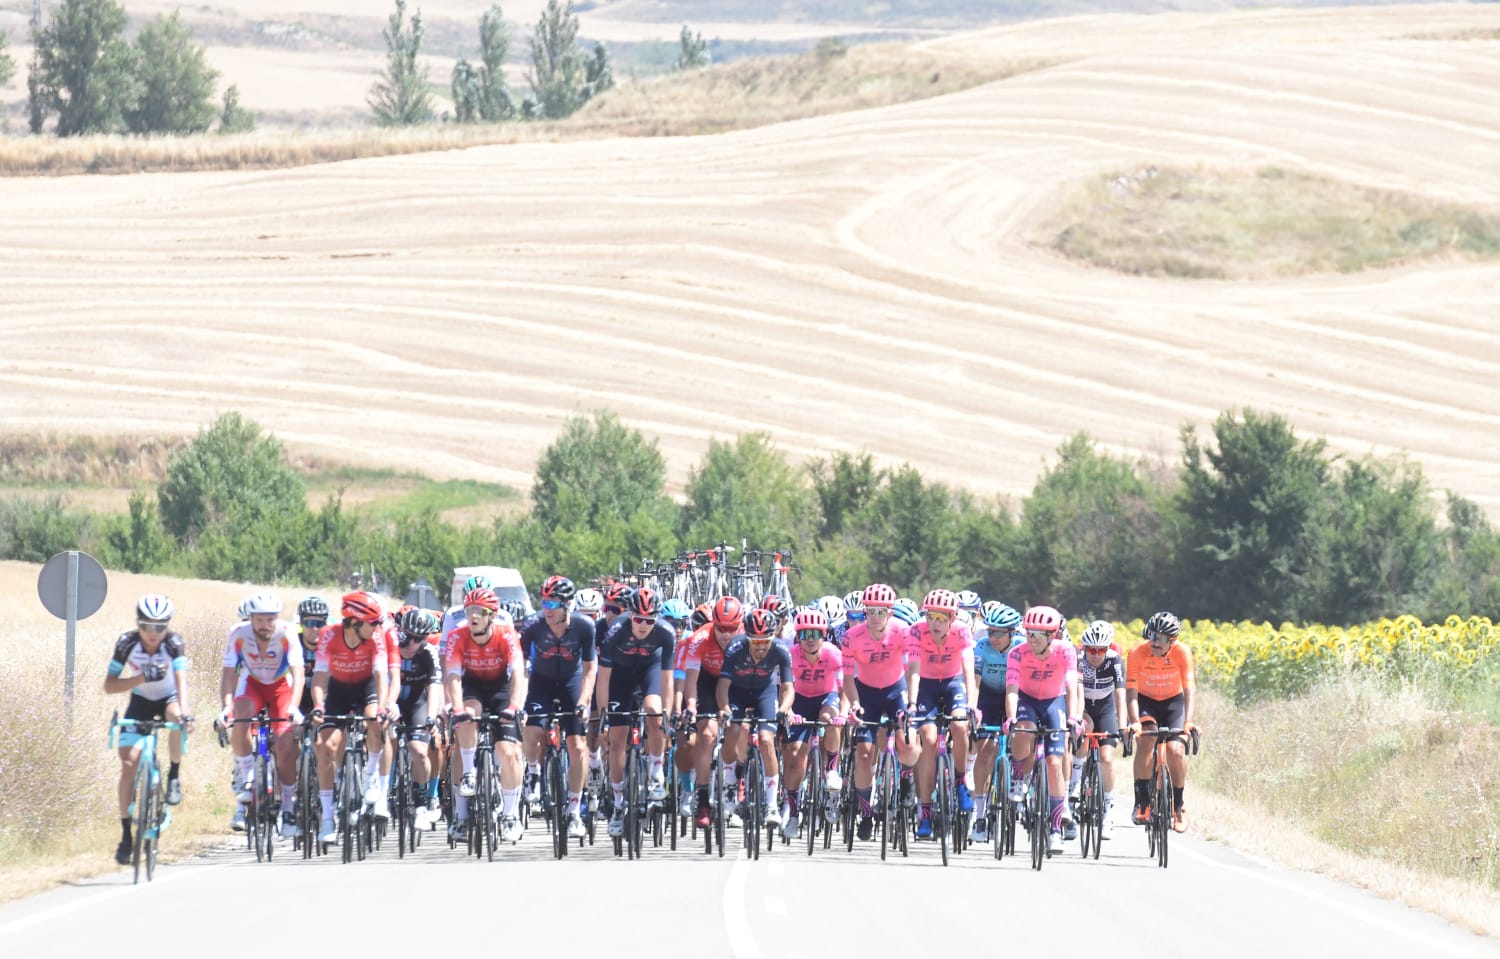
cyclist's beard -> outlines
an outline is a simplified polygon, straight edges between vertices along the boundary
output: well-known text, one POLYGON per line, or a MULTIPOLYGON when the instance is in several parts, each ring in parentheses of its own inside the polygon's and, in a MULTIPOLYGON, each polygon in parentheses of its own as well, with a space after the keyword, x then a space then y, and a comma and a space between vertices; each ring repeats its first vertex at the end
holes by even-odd
POLYGON ((257 628, 252 625, 252 630, 256 638, 259 642, 264 643, 270 640, 276 627, 273 625, 264 629, 257 628))

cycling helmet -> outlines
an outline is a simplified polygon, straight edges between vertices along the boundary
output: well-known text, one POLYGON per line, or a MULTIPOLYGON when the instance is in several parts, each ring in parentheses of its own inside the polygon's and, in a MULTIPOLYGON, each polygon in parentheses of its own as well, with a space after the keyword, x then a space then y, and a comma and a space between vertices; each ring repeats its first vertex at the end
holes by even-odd
MULTIPOLYGON (((920 619, 920 613, 913 600, 904 597, 895 600, 891 608, 891 615, 908 625, 913 625, 920 619)), ((869 602, 867 598, 867 607, 869 602)))
POLYGON ((512 623, 524 622, 528 615, 527 609, 525 603, 519 600, 509 600, 501 603, 500 611, 505 613, 510 619, 512 623))
POLYGON ((341 614, 344 619, 371 624, 378 624, 385 614, 378 600, 368 592, 356 591, 345 594, 342 599, 341 614))
POLYGON ((712 606, 707 603, 703 603, 693 609, 690 616, 690 625, 693 630, 697 630, 711 621, 712 617, 712 606))
POLYGON ((923 612, 931 611, 944 612, 950 615, 956 614, 959 608, 958 599, 952 591, 946 589, 938 588, 930 591, 926 596, 922 604, 923 612))
POLYGON ((577 611, 592 615, 598 615, 602 610, 604 599, 602 593, 595 589, 587 588, 577 592, 575 603, 575 607, 577 611))
POLYGON ((279 615, 283 609, 281 599, 274 594, 266 593, 256 593, 247 598, 241 606, 243 613, 246 618, 252 615, 279 615))
POLYGON ((1060 612, 1051 606, 1036 606, 1028 609, 1025 614, 1023 621, 1024 628, 1029 631, 1039 631, 1060 634, 1064 628, 1065 622, 1060 612))
POLYGON ((1165 638, 1174 639, 1180 634, 1181 624, 1177 616, 1168 611, 1160 611, 1153 614, 1147 622, 1142 635, 1149 640, 1157 636, 1165 638))
POLYGON ((574 583, 568 578, 559 575, 555 575, 546 579, 541 586, 540 594, 543 599, 555 600, 566 605, 574 599, 577 593, 574 583))
POLYGON ((956 595, 957 604, 959 609, 973 611, 981 609, 983 604, 981 598, 978 593, 972 590, 961 590, 956 595))
POLYGON ((661 605, 661 617, 680 623, 689 619, 691 611, 683 600, 674 597, 661 605))
POLYGON ((794 608, 790 600, 775 593, 769 593, 761 601, 760 608, 771 612, 778 620, 783 621, 791 614, 794 608))
POLYGON ((249 599, 245 599, 236 607, 236 614, 240 620, 244 620, 248 619, 249 613, 249 599))
POLYGON ((844 624, 846 619, 846 608, 842 599, 834 595, 825 595, 817 601, 816 606, 825 616, 828 628, 836 629, 844 624))
POLYGON ((298 605, 297 612, 299 619, 305 619, 320 618, 325 620, 331 615, 328 605, 320 596, 310 595, 302 600, 298 605))
POLYGON ((847 593, 843 598, 842 602, 847 612, 860 612, 864 611, 863 591, 859 590, 855 590, 847 593))
POLYGON ((984 617, 984 623, 987 628, 994 629, 1014 630, 1022 624, 1022 618, 1019 612, 1005 604, 996 602, 995 607, 986 611, 984 617))
POLYGON ((630 609, 635 615, 644 616, 660 616, 663 608, 659 593, 655 590, 648 587, 643 587, 635 591, 634 589, 630 609))
POLYGON ((621 610, 631 608, 634 589, 625 583, 616 582, 608 585, 602 593, 606 604, 618 606, 621 610))
POLYGON ((1097 620, 1090 623, 1082 635, 1081 642, 1084 647, 1109 647, 1114 639, 1114 627, 1109 621, 1097 620))
POLYGON ((150 623, 166 623, 171 619, 174 613, 174 606, 170 598, 163 594, 147 594, 140 597, 136 606, 136 616, 138 621, 150 623))
POLYGON ((748 637, 752 639, 770 639, 776 631, 776 619, 774 614, 764 609, 756 609, 746 616, 744 622, 744 628, 748 637))
POLYGON ((489 578, 483 575, 472 575, 465 581, 463 589, 464 594, 466 595, 476 589, 492 589, 493 585, 489 578))
POLYGON ((742 622, 744 614, 742 605, 739 599, 733 596, 724 596, 717 600, 712 609, 712 620, 715 626, 725 630, 738 629, 742 622))
POLYGON ((465 608, 476 606, 495 612, 500 611, 500 603, 493 589, 486 587, 480 587, 467 592, 464 597, 463 604, 465 608))
POLYGON ((866 587, 862 595, 863 607, 880 607, 891 609, 897 601, 897 597, 893 588, 885 584, 876 583, 866 587))
POLYGON ((807 607, 798 611, 794 621, 794 627, 797 632, 804 630, 816 630, 825 634, 830 627, 828 618, 822 610, 816 607, 807 607))
POLYGON ((404 636, 413 637, 424 637, 432 635, 440 631, 441 627, 436 617, 428 610, 413 607, 398 614, 396 618, 397 627, 404 636))

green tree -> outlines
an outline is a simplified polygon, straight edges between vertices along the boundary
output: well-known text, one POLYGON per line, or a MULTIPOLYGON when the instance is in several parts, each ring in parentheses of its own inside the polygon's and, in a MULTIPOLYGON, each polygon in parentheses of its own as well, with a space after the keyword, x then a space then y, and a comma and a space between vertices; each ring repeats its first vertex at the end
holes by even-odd
POLYGON ((395 7, 383 32, 388 51, 387 64, 381 79, 372 86, 368 102, 378 123, 383 126, 409 126, 431 121, 433 113, 427 68, 418 63, 424 29, 420 11, 415 13, 408 24, 406 20, 406 0, 396 0, 395 7))
POLYGON ((769 433, 760 432, 741 435, 732 443, 711 439, 704 458, 688 479, 682 519, 683 541, 695 547, 744 538, 764 548, 798 545, 810 541, 819 524, 817 500, 804 470, 795 469, 772 444, 769 433))
POLYGON ((69 510, 64 495, 54 493, 38 499, 12 494, 0 499, 0 558, 33 563, 44 562, 60 551, 88 548, 91 529, 91 516, 85 512, 69 510))
POLYGON ((542 119, 564 119, 577 110, 586 99, 587 65, 577 43, 579 23, 570 1, 549 0, 541 13, 530 41, 532 66, 527 74, 535 109, 542 119))
POLYGON ((840 451, 829 458, 816 460, 810 463, 807 468, 820 509, 822 522, 819 532, 820 539, 826 539, 842 533, 848 520, 865 506, 878 489, 884 477, 883 473, 875 468, 873 457, 868 453, 854 454, 840 451))
POLYGON ((7 33, 0 31, 0 86, 8 84, 15 73, 15 63, 13 58, 8 52, 9 37, 7 33))
POLYGON ((36 38, 35 90, 32 97, 33 129, 40 130, 35 118, 58 113, 57 132, 59 136, 116 131, 123 127, 125 112, 133 107, 139 95, 134 48, 123 38, 127 19, 124 8, 112 0, 64 0, 36 38))
POLYGON ((628 517, 643 509, 659 519, 670 520, 674 511, 665 491, 666 463, 656 443, 623 424, 613 412, 599 410, 590 418, 576 413, 566 421, 558 438, 540 455, 532 488, 533 516, 546 530, 579 530, 597 526, 601 517, 628 517))
POLYGON ((1304 618, 1313 593, 1314 562, 1320 551, 1318 526, 1330 471, 1323 440, 1300 441, 1284 417, 1248 411, 1222 413, 1213 425, 1217 449, 1201 445, 1192 426, 1183 428, 1182 545, 1178 552, 1178 582, 1192 586, 1181 590, 1178 608, 1188 616, 1296 622, 1304 618))
POLYGON ((105 533, 107 566, 120 567, 135 573, 160 571, 173 557, 175 545, 162 526, 157 498, 137 489, 130 497, 127 515, 105 533))
POLYGON ((455 64, 450 78, 457 123, 497 122, 513 118, 517 112, 505 80, 504 62, 508 54, 510 35, 499 5, 494 3, 480 18, 480 63, 476 66, 461 57, 455 64))
POLYGON ((602 42, 595 42, 592 55, 585 64, 584 87, 581 98, 585 101, 613 87, 614 83, 611 61, 607 49, 602 42))
POLYGON ((240 95, 236 84, 231 84, 224 93, 218 131, 222 134, 249 132, 255 128, 256 115, 242 106, 239 99, 240 95))
POLYGON ((451 95, 454 105, 454 120, 458 123, 475 123, 481 118, 481 90, 479 82, 479 74, 467 59, 459 58, 455 63, 450 75, 450 85, 451 95))
POLYGON ((194 44, 191 30, 183 24, 175 10, 169 17, 160 15, 143 27, 135 42, 139 98, 123 112, 126 126, 134 134, 158 133, 187 134, 205 132, 216 116, 213 94, 218 73, 207 65, 204 47, 194 44))
POLYGON ((977 580, 966 577, 960 554, 963 533, 959 503, 950 490, 940 483, 927 483, 916 468, 904 463, 871 499, 854 522, 858 537, 868 549, 872 576, 914 596, 936 586, 960 589, 975 585, 977 580))
POLYGON ((707 46, 700 32, 693 32, 688 25, 683 24, 679 39, 679 53, 673 64, 673 71, 683 71, 697 69, 707 66, 710 62, 707 46))
POLYGON ((264 517, 290 517, 307 512, 302 480, 285 460, 282 445, 253 422, 233 412, 223 414, 171 459, 166 477, 157 491, 163 526, 181 542, 190 543, 210 528, 234 525, 242 532, 252 529, 259 536, 265 529, 255 524, 264 517))
POLYGON ((1466 616, 1478 613, 1493 616, 1500 607, 1500 539, 1477 504, 1450 491, 1447 495, 1446 513, 1447 525, 1439 544, 1440 554, 1438 573, 1424 600, 1424 609, 1415 610, 1430 621, 1439 621, 1451 614, 1466 616))

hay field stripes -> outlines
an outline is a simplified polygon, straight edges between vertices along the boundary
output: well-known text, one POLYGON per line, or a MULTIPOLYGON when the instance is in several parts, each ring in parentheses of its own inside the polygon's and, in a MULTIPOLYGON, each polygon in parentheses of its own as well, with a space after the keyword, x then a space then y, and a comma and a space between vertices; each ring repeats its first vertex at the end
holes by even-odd
POLYGON ((1080 267, 1051 254, 1043 242, 1060 190, 1100 172, 1154 165, 1284 166, 1499 209, 1499 62, 1491 43, 1400 38, 1500 25, 1500 9, 1469 6, 1092 19, 1026 25, 928 42, 991 57, 1073 56, 1063 64, 948 97, 712 137, 502 146, 257 173, 1 181, 0 410, 13 430, 188 432, 219 410, 240 409, 292 443, 379 465, 401 462, 421 443, 432 473, 520 484, 569 411, 606 404, 659 439, 679 485, 711 436, 763 427, 799 457, 858 447, 982 491, 1023 494, 1058 441, 1079 428, 1118 448, 1175 455, 1177 427, 1237 404, 1278 410, 1343 453, 1410 449, 1434 480, 1500 509, 1500 464, 1487 452, 1500 418, 1500 347, 1491 331, 1500 265, 1457 261, 1255 284, 1149 280, 1080 267))

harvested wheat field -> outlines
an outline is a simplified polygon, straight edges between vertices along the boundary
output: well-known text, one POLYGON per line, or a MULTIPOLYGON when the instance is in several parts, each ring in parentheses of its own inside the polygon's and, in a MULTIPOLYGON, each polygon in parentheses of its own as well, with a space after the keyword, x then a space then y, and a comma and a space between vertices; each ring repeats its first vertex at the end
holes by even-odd
POLYGON ((1048 20, 926 42, 971 57, 1058 63, 951 96, 713 136, 508 145, 262 172, 0 180, 0 411, 9 432, 189 433, 221 411, 237 408, 292 444, 346 460, 526 485, 535 459, 570 412, 606 406, 659 440, 678 484, 712 437, 763 429, 799 458, 858 448, 979 491, 1023 494, 1061 438, 1084 429, 1114 449, 1176 456, 1178 428, 1238 405, 1280 412, 1342 453, 1411 451, 1435 482, 1500 509, 1500 337, 1495 336, 1500 261, 1451 256, 1369 271, 1235 282, 1134 276, 1072 262, 1051 250, 1057 206, 1069 187, 1104 173, 1161 167, 1249 170, 1269 165, 1500 213, 1500 7, 1429 6, 1048 20))

